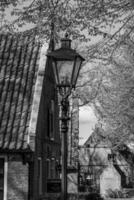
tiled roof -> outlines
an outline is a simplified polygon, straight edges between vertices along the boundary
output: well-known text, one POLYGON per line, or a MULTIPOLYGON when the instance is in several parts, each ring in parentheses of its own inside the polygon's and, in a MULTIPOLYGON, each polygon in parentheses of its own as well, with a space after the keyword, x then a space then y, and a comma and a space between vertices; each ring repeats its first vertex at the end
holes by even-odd
POLYGON ((31 110, 36 80, 39 61, 40 44, 36 42, 36 38, 31 35, 23 35, 13 36, 8 34, 4 35, 0 35, 0 150, 26 150, 28 147, 28 130, 30 118, 31 110))

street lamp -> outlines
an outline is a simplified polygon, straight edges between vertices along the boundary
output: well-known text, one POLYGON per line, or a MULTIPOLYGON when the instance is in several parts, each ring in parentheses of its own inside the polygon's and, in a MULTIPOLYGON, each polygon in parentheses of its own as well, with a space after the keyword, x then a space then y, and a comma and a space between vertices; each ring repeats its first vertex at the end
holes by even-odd
POLYGON ((69 110, 69 102, 68 98, 71 93, 72 89, 75 88, 75 87, 81 66, 81 65, 84 60, 84 58, 71 48, 71 41, 68 37, 67 34, 65 38, 61 40, 61 48, 52 51, 47 54, 48 57, 51 61, 55 77, 56 84, 60 94, 62 98, 61 103, 61 112, 62 110, 61 119, 61 123, 62 143, 62 170, 61 191, 62 196, 62 200, 66 200, 67 198, 67 134, 68 130, 69 110))
POLYGON ((92 189, 93 185, 93 174, 91 172, 87 175, 86 179, 86 183, 88 191, 92 192, 93 187, 92 189))

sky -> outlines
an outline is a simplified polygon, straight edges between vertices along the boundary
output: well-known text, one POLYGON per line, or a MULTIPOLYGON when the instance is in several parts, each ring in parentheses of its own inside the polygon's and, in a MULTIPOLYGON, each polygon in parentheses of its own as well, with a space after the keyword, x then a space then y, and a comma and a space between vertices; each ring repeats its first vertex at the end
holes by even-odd
POLYGON ((91 134, 97 121, 97 119, 92 108, 88 106, 82 106, 84 107, 80 107, 79 112, 79 138, 80 136, 79 141, 79 145, 85 144, 84 143, 88 138, 91 134))

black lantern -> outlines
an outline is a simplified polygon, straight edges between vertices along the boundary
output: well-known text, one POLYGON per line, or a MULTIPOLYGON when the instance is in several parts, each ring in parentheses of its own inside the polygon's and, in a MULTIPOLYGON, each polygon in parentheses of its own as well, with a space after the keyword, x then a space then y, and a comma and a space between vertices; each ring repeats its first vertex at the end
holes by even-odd
POLYGON ((75 88, 76 82, 78 77, 82 62, 84 61, 84 58, 75 51, 76 50, 71 49, 71 40, 67 38, 67 36, 66 34, 66 38, 62 39, 61 42, 61 48, 60 48, 49 53, 48 54, 47 56, 51 59, 56 81, 57 86, 62 87, 66 87, 75 88))
POLYGON ((61 42, 61 48, 52 51, 47 54, 48 57, 52 64, 55 77, 56 84, 59 90, 59 92, 62 98, 61 103, 61 128, 62 138, 61 136, 62 143, 61 148, 62 146, 62 159, 61 172, 62 176, 61 183, 61 199, 63 200, 67 200, 67 147, 68 143, 67 136, 68 130, 69 110, 69 100, 68 98, 71 93, 72 88, 76 88, 75 87, 81 66, 81 65, 84 60, 84 58, 78 54, 75 50, 71 49, 71 40, 67 38, 66 34, 66 38, 62 39, 61 42))

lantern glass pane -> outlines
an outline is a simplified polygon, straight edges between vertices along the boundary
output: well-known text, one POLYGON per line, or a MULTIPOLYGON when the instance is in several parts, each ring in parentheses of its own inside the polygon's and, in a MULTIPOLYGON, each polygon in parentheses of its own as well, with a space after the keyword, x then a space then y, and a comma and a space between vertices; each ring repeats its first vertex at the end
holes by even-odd
POLYGON ((52 63, 54 75, 56 84, 59 84, 59 77, 57 69, 57 64, 55 60, 54 59, 52 63))
POLYGON ((57 61, 57 69, 59 76, 59 84, 68 85, 72 84, 71 83, 71 80, 73 69, 74 62, 72 61, 64 60, 66 61, 57 61))
POLYGON ((79 74, 79 72, 81 65, 82 61, 80 57, 77 57, 75 63, 74 69, 72 77, 72 85, 75 87, 76 82, 79 74))

